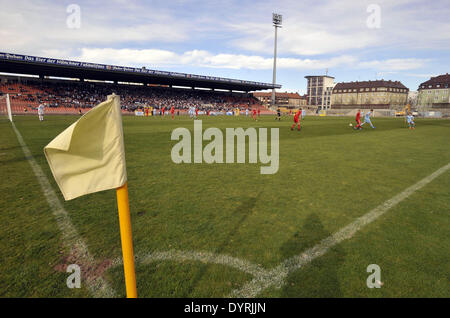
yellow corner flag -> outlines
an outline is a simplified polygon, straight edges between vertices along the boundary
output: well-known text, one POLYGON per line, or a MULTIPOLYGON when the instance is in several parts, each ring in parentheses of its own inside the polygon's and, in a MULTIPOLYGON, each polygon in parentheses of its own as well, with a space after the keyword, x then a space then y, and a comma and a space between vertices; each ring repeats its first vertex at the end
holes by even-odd
POLYGON ((101 103, 86 113, 78 120, 61 133, 44 148, 44 152, 54 177, 66 201, 83 195, 109 189, 117 188, 125 184, 127 179, 120 104, 119 96, 109 95, 107 101, 101 103))
POLYGON ((127 297, 132 298, 137 297, 134 261, 129 208, 127 178, 120 101, 120 97, 113 94, 108 96, 107 100, 93 108, 60 134, 43 149, 54 177, 65 199, 70 200, 83 195, 110 189, 116 189, 118 206, 125 278, 127 297))

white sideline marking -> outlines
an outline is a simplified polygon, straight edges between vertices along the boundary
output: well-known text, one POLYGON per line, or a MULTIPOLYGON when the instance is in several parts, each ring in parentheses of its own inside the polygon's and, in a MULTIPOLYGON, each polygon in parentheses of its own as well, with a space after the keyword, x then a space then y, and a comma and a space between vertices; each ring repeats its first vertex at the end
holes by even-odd
MULTIPOLYGON (((38 165, 24 141, 20 133, 12 121, 12 126, 15 132, 20 145, 26 158, 30 164, 32 169, 40 184, 44 194, 56 220, 63 237, 63 242, 66 248, 76 251, 83 263, 91 264, 95 264, 94 258, 89 252, 86 244, 81 238, 73 225, 67 212, 63 207, 46 176, 39 165, 38 165)), ((90 291, 95 297, 115 297, 115 292, 102 277, 99 277, 94 280, 87 280, 87 284, 90 291)), ((63 288, 66 287, 64 283, 63 288)))
POLYGON ((323 255, 332 247, 347 239, 352 238, 355 233, 378 218, 400 202, 445 172, 450 168, 450 163, 449 163, 392 198, 357 219, 334 234, 323 240, 315 246, 298 255, 284 261, 265 276, 256 277, 240 289, 234 290, 229 297, 243 297, 247 298, 254 297, 267 288, 271 286, 281 287, 284 283, 285 278, 292 272, 311 262, 314 259, 323 255))

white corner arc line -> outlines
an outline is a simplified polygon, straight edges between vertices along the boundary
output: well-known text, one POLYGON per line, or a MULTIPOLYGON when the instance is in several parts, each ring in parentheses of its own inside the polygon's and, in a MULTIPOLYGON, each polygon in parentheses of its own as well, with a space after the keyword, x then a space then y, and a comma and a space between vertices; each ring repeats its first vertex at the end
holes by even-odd
MULTIPOLYGON (((188 261, 195 261, 207 264, 225 265, 249 274, 255 277, 258 277, 267 275, 268 271, 261 266, 239 258, 224 254, 216 254, 211 252, 201 251, 198 252, 194 251, 189 251, 172 250, 168 251, 158 251, 147 254, 143 257, 136 255, 136 262, 139 263, 146 264, 159 261, 175 261, 179 262, 188 261)), ((113 261, 112 266, 122 265, 122 258, 120 257, 113 261)))
MULTIPOLYGON (((23 139, 20 133, 12 121, 12 126, 21 147, 26 158, 30 164, 33 171, 39 183, 47 201, 52 210, 54 216, 63 238, 63 243, 65 247, 71 250, 75 248, 79 253, 83 263, 91 264, 95 263, 93 256, 90 254, 86 244, 79 235, 71 221, 67 212, 63 207, 52 187, 48 179, 32 155, 29 149, 23 139)), ((116 293, 102 277, 97 277, 96 279, 87 281, 88 288, 94 297, 104 298, 115 297, 116 293)))
POLYGON ((450 163, 449 163, 390 199, 373 209, 366 214, 356 219, 355 221, 344 227, 337 232, 321 241, 320 243, 298 255, 284 261, 274 269, 272 269, 266 277, 257 277, 243 286, 242 288, 232 291, 230 297, 240 297, 249 298, 254 297, 267 288, 271 286, 279 286, 283 285, 285 278, 292 272, 299 269, 310 262, 326 253, 329 249, 343 241, 350 238, 364 227, 374 221, 400 202, 405 199, 413 193, 420 189, 445 172, 450 169, 450 163))

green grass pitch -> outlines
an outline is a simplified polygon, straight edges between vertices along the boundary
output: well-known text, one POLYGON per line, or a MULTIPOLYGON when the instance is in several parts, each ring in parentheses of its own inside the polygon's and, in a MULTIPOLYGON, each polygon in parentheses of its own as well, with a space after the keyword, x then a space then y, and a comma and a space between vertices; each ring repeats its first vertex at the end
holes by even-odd
MULTIPOLYGON (((280 123, 269 115, 256 122, 249 117, 203 117, 203 128, 280 127, 280 144, 279 171, 273 175, 260 175, 260 164, 173 164, 170 154, 175 141, 170 140, 171 132, 179 126, 193 130, 193 121, 182 115, 175 119, 123 117, 134 248, 135 254, 141 256, 157 252, 200 252, 230 256, 269 270, 288 258, 299 254, 450 162, 450 120, 417 119, 415 131, 406 129, 403 118, 374 118, 375 131, 368 127, 356 132, 349 125, 353 118, 331 117, 306 117, 301 132, 289 130, 293 118, 283 117, 280 123)), ((450 297, 450 266, 450 171, 447 171, 400 203, 351 238, 333 247, 324 255, 289 275, 281 285, 264 289, 257 297, 450 297), (370 289, 366 285, 368 264, 379 264, 383 287, 370 289)), ((70 261, 70 252, 62 245, 62 236, 39 184, 9 122, 1 119, 0 124, 0 224, 0 297, 92 297, 83 278, 81 289, 69 289, 66 285, 67 274, 63 269, 70 261)), ((121 298, 125 296, 122 266, 108 266, 114 260, 122 256, 115 191, 105 191, 65 202, 53 178, 43 153, 43 146, 76 120, 77 116, 46 116, 44 122, 39 122, 36 116, 15 116, 15 124, 63 204, 80 236, 86 243, 96 262, 96 275, 102 275, 121 298)), ((138 295, 142 297, 225 297, 255 277, 232 266, 185 259, 172 259, 136 264, 138 295)))

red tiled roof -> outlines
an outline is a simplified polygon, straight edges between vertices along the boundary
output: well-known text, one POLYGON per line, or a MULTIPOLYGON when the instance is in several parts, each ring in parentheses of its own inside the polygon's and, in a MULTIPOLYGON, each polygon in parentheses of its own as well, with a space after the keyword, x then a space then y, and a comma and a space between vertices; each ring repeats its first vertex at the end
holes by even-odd
POLYGON ((403 85, 400 81, 393 81, 378 80, 374 81, 346 82, 337 83, 332 91, 336 91, 338 89, 349 89, 370 88, 376 88, 380 87, 395 88, 407 89, 407 87, 403 85))
POLYGON ((450 83, 450 76, 447 72, 446 74, 437 76, 435 77, 431 77, 429 81, 424 82, 419 85, 419 89, 424 88, 430 88, 429 86, 431 85, 431 89, 432 88, 437 88, 437 85, 440 85, 440 88, 445 87, 446 84, 447 86, 447 88, 450 83))

